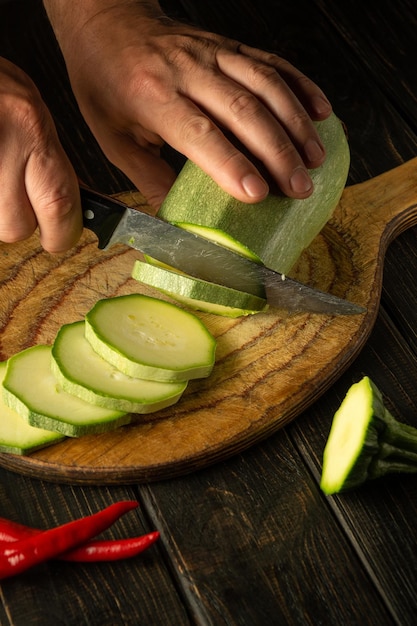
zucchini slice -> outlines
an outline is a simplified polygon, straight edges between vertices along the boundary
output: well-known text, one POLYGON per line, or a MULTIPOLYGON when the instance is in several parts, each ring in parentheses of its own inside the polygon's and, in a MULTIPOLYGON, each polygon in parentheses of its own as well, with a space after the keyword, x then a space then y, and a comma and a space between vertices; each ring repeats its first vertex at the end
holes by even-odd
POLYGON ((312 195, 306 199, 294 199, 270 193, 266 199, 256 204, 245 204, 228 195, 207 174, 191 161, 187 161, 158 211, 158 216, 167 221, 196 232, 245 254, 259 259, 267 266, 281 273, 288 273, 304 250, 321 230, 332 214, 338 203, 346 183, 350 162, 350 153, 344 129, 336 115, 332 114, 328 119, 315 123, 326 150, 327 156, 324 164, 310 172, 314 187, 312 195))
POLYGON ((195 278, 174 270, 136 260, 132 272, 133 278, 156 289, 191 308, 215 314, 234 318, 267 310, 268 306, 266 300, 257 296, 195 278))
POLYGON ((86 316, 85 335, 95 351, 103 358, 125 374, 132 377, 169 382, 177 382, 209 376, 214 366, 216 341, 200 319, 193 314, 167 302, 141 294, 131 294, 98 301, 86 316))
POLYGON ((8 360, 6 372, 3 382, 3 396, 5 404, 17 413, 32 426, 49 430, 71 437, 77 437, 85 434, 100 433, 114 429, 131 421, 131 416, 123 412, 97 407, 83 400, 64 391, 57 382, 52 372, 51 365, 51 346, 43 345, 37 345, 14 355, 8 360))
POLYGON ((223 231, 205 226, 181 222, 177 222, 176 226, 194 233, 201 237, 211 240, 235 252, 236 253, 248 258, 254 262, 261 263, 261 259, 254 254, 245 246, 223 231))
POLYGON ((111 409, 142 414, 154 412, 167 407, 178 401, 187 386, 187 382, 172 383, 152 381, 129 377, 117 369, 95 352, 85 337, 85 322, 81 321, 62 326, 57 335, 52 350, 52 371, 58 382, 65 391, 95 405, 111 409))
MULTIPOLYGON (((62 434, 34 427, 30 425, 17 413, 8 407, 0 395, 0 452, 21 455, 28 454, 34 451, 56 443, 66 438, 62 434)), ((7 361, 0 363, 0 386, 5 376, 7 365, 7 361)))

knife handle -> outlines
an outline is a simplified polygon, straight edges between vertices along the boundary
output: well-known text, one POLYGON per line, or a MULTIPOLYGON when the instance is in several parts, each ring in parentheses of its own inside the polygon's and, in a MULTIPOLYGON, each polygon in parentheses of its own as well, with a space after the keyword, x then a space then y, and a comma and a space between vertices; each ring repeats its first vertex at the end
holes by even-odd
POLYGON ((98 238, 98 247, 103 250, 109 242, 114 231, 124 214, 126 209, 124 204, 110 197, 95 191, 80 183, 80 192, 83 220, 84 227, 94 232, 98 238))

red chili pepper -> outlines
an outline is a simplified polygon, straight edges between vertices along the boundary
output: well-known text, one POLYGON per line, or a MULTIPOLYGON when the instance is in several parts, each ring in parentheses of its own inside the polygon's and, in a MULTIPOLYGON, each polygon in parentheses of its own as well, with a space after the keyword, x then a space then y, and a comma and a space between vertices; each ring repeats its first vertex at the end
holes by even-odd
POLYGON ((60 558, 67 561, 85 562, 112 561, 133 557, 142 552, 155 542, 159 538, 160 534, 157 530, 143 536, 111 541, 92 541, 61 555, 60 558))
MULTIPOLYGON (((154 531, 138 537, 116 540, 101 541, 97 540, 89 541, 76 548, 57 556, 57 558, 61 560, 81 562, 91 562, 117 560, 133 557, 147 549, 151 545, 156 542, 160 535, 159 531, 154 531)), ((23 525, 4 518, 0 518, 0 551, 3 543, 8 543, 17 541, 26 537, 38 535, 44 531, 23 525)))
POLYGON ((84 543, 102 532, 110 526, 120 517, 127 512, 138 506, 136 501, 120 501, 92 515, 62 525, 16 541, 0 547, 0 579, 18 574, 37 564, 58 556, 84 543))
POLYGON ((0 542, 10 542, 19 540, 33 535, 39 532, 43 532, 40 530, 34 529, 24 525, 5 518, 0 518, 0 542))

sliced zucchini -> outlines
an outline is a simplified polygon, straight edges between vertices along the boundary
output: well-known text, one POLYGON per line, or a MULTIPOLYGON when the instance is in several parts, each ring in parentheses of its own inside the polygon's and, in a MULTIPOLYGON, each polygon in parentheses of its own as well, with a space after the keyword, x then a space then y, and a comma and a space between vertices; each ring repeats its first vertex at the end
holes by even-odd
POLYGON ((129 376, 151 380, 176 382, 209 376, 214 366, 216 341, 202 322, 193 314, 165 301, 140 294, 132 294, 98 301, 94 307, 87 313, 85 331, 86 337, 96 352, 115 367, 129 376))
MULTIPOLYGON (((21 455, 28 454, 34 451, 51 445, 65 439, 63 435, 59 433, 34 427, 30 425, 17 413, 5 404, 2 395, 0 397, 0 452, 21 455)), ((0 386, 5 376, 7 365, 7 361, 0 363, 0 386)))
POLYGON ((3 381, 3 396, 5 404, 17 413, 32 426, 49 430, 71 437, 77 437, 85 434, 100 433, 114 429, 131 421, 131 416, 123 412, 98 407, 64 391, 57 382, 51 370, 51 347, 46 345, 39 345, 27 349, 11 357, 7 363, 6 375, 3 381))
POLYGON ((260 263, 261 259, 245 246, 235 239, 223 231, 205 226, 181 222, 178 222, 174 224, 179 227, 194 233, 201 237, 204 237, 213 241, 253 261, 260 263))
POLYGON ((269 267, 284 274, 289 272, 303 251, 312 241, 329 219, 338 203, 346 183, 350 162, 350 153, 343 126, 338 118, 333 113, 328 119, 315 123, 326 150, 327 157, 323 164, 310 172, 314 187, 312 195, 306 199, 294 199, 270 193, 265 200, 255 204, 246 204, 231 197, 218 186, 210 177, 191 161, 187 161, 158 212, 160 218, 188 229, 200 229, 198 233, 218 242, 241 251, 247 250, 269 267))
POLYGON ((127 376, 104 359, 95 352, 85 337, 85 322, 81 321, 62 326, 57 335, 52 348, 52 370, 58 382, 65 391, 93 404, 110 409, 143 414, 153 412, 169 406, 178 401, 187 386, 187 382, 174 383, 151 381, 127 376))
POLYGON ((243 292, 195 278, 169 269, 136 260, 132 272, 132 277, 141 282, 157 289, 189 307, 203 311, 233 318, 256 313, 267 310, 267 304, 265 299, 243 292))

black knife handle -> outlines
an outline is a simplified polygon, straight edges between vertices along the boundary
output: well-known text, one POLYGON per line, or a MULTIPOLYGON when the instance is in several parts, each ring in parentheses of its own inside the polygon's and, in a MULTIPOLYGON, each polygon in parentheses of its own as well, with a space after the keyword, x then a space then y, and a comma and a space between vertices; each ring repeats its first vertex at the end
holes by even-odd
POLYGON ((124 214, 126 209, 124 204, 108 196, 99 193, 81 184, 80 185, 80 193, 84 227, 94 232, 98 238, 98 246, 101 250, 106 247, 114 231, 124 214))

